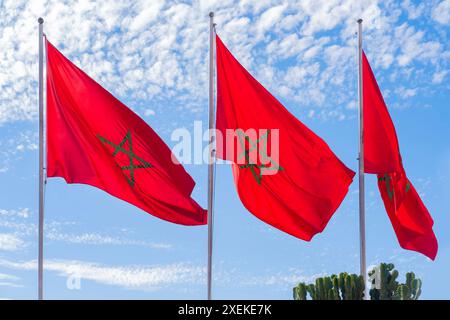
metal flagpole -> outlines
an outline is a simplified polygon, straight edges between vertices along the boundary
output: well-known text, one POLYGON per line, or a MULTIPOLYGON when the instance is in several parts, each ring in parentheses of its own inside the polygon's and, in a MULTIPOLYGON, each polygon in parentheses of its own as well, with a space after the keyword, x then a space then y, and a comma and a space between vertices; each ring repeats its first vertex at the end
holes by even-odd
POLYGON ((214 168, 215 150, 213 147, 213 130, 215 127, 214 122, 215 118, 214 101, 214 38, 215 34, 214 25, 214 12, 209 12, 210 22, 210 49, 209 82, 209 152, 208 175, 208 255, 207 278, 207 299, 212 300, 212 263, 213 241, 213 210, 214 188, 214 168))
POLYGON ((38 19, 39 27, 39 225, 38 229, 39 236, 38 245, 39 249, 38 256, 38 299, 43 300, 43 249, 44 215, 44 114, 43 91, 43 25, 44 21, 41 17, 38 19))
POLYGON ((359 63, 359 158, 358 156, 359 164, 359 219, 360 241, 360 273, 363 277, 365 285, 365 299, 368 299, 367 281, 366 258, 365 224, 365 198, 364 163, 364 141, 363 137, 364 129, 363 95, 362 52, 362 19, 358 19, 358 41, 359 63))

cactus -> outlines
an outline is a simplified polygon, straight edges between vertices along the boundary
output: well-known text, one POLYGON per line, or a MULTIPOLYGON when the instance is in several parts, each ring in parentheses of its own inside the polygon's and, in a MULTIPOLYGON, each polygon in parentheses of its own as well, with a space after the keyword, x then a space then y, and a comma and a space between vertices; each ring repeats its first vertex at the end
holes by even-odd
POLYGON ((332 294, 331 292, 333 299, 331 300, 341 300, 339 289, 339 280, 338 276, 334 275, 331 276, 332 286, 332 290, 331 288, 332 294))
POLYGON ((293 294, 294 300, 307 300, 307 291, 306 286, 304 283, 300 283, 295 287, 293 289, 293 294))
POLYGON ((345 278, 349 275, 345 272, 341 273, 340 273, 338 278, 339 286, 340 289, 342 294, 342 299, 345 300, 346 300, 345 285, 345 278))
POLYGON ((299 283, 294 289, 294 300, 307 300, 307 293, 312 300, 359 300, 363 299, 364 287, 363 277, 354 274, 350 275, 346 273, 342 273, 340 274, 317 278, 313 284, 306 285, 305 283, 299 283))
POLYGON ((398 285, 398 281, 397 283, 396 279, 398 276, 398 271, 394 269, 394 265, 392 264, 388 264, 382 263, 380 266, 381 281, 380 296, 381 300, 389 300, 392 298, 393 294, 397 289, 398 285))
POLYGON ((370 271, 368 276, 372 278, 372 287, 370 290, 370 294, 371 300, 392 300, 394 295, 397 290, 398 286, 398 282, 396 280, 398 276, 398 271, 394 269, 394 265, 392 264, 381 263, 378 267, 378 275, 375 274, 377 269, 375 268, 370 271))
POLYGON ((372 278, 372 286, 370 290, 370 294, 371 300, 417 300, 421 293, 421 287, 422 283, 420 279, 415 279, 414 273, 410 272, 406 274, 406 284, 399 284, 397 280, 399 274, 397 270, 394 269, 394 265, 392 264, 381 263, 378 267, 379 274, 377 276, 376 273, 377 269, 375 268, 370 271, 368 276, 372 278))
MULTIPOLYGON (((364 296, 365 285, 363 277, 359 275, 343 272, 338 275, 327 276, 318 278, 312 284, 299 283, 293 290, 293 294, 294 300, 307 300, 309 296, 313 300, 362 300, 364 296)), ((370 296, 371 300, 417 300, 421 294, 422 280, 415 278, 415 274, 411 272, 406 273, 406 282, 400 285, 397 280, 399 274, 392 264, 381 263, 379 266, 369 271, 369 275, 372 285, 370 291, 370 296)))
POLYGON ((412 293, 411 300, 418 300, 421 294, 422 283, 421 279, 417 279, 415 278, 415 274, 412 272, 408 272, 406 275, 406 284, 410 289, 411 295, 412 293))
POLYGON ((406 283, 404 284, 399 285, 393 297, 394 300, 418 300, 419 297, 421 293, 421 289, 422 283, 420 279, 415 279, 415 274, 412 272, 408 272, 406 275, 406 283))
POLYGON ((351 295, 351 300, 362 300, 364 297, 364 292, 365 288, 364 279, 361 275, 352 274, 350 276, 352 288, 351 291, 352 297, 351 295))
POLYGON ((319 297, 318 292, 315 287, 314 284, 311 284, 307 286, 307 291, 310 295, 313 300, 319 300, 319 297))
POLYGON ((409 300, 410 293, 409 288, 405 285, 399 285, 397 289, 392 298, 392 300, 409 300))

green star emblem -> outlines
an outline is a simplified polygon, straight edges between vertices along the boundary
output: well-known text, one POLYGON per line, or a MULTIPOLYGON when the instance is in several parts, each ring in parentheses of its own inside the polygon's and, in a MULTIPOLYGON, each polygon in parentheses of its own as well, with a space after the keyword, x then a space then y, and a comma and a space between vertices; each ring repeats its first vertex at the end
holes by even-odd
POLYGON ((252 141, 250 137, 246 135, 243 131, 239 130, 237 132, 239 138, 240 144, 243 150, 239 156, 238 155, 238 160, 245 158, 245 164, 241 165, 237 165, 242 169, 250 169, 253 176, 258 184, 260 185, 262 181, 262 177, 265 170, 284 170, 281 166, 276 163, 272 158, 267 155, 267 143, 270 132, 268 128, 266 131, 259 139, 252 141), (261 165, 250 163, 250 152, 258 148, 258 145, 260 145, 258 152, 262 160, 268 160, 269 164, 261 165), (246 141, 250 147, 246 149, 246 141))
MULTIPOLYGON (((386 190, 389 198, 391 200, 393 199, 394 193, 393 186, 391 186, 391 180, 392 180, 388 173, 386 174, 382 177, 378 178, 378 181, 385 181, 386 186, 386 190)), ((409 182, 407 182, 405 186, 405 193, 406 193, 410 190, 410 186, 411 187, 409 182)))
POLYGON ((120 152, 121 152, 128 156, 129 161, 129 165, 123 166, 118 166, 123 170, 129 171, 129 177, 125 175, 126 178, 130 186, 134 187, 136 182, 135 181, 135 170, 138 169, 150 168, 153 167, 152 165, 143 159, 136 155, 133 151, 131 131, 129 129, 127 133, 119 144, 115 144, 115 143, 97 134, 97 136, 101 141, 104 144, 112 146, 115 149, 111 156, 116 156, 120 152), (128 150, 125 149, 124 146, 127 141, 130 149, 128 150), (138 160, 141 164, 137 164, 133 161, 138 160))

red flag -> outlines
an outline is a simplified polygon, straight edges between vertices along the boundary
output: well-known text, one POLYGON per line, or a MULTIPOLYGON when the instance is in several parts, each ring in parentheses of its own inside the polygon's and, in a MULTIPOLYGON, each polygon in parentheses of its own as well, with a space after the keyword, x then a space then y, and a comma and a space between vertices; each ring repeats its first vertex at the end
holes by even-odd
POLYGON ((349 169, 335 156, 326 143, 298 120, 241 66, 224 45, 218 36, 216 37, 217 51, 217 79, 218 83, 216 127, 225 140, 217 139, 218 157, 232 161, 234 178, 239 196, 245 207, 258 218, 271 225, 294 236, 308 241, 317 233, 322 231, 342 201, 354 176, 354 172, 349 169), (227 130, 238 130, 233 141, 225 139, 227 130), (275 156, 277 148, 279 156, 275 156))
POLYGON ((206 212, 190 196, 195 183, 180 164, 173 163, 175 158, 164 142, 144 121, 61 54, 50 42, 46 41, 47 51, 47 173, 49 177, 62 177, 69 183, 79 183, 91 185, 101 189, 116 197, 128 202, 157 217, 174 223, 186 225, 201 225, 206 223, 206 212))
POLYGON ((364 164, 366 173, 373 173, 378 175, 378 186, 387 212, 402 248, 420 252, 434 260, 438 249, 438 243, 432 229, 433 221, 427 209, 413 186, 406 176, 402 163, 396 132, 383 98, 365 54, 363 52, 363 86, 364 122, 364 164))

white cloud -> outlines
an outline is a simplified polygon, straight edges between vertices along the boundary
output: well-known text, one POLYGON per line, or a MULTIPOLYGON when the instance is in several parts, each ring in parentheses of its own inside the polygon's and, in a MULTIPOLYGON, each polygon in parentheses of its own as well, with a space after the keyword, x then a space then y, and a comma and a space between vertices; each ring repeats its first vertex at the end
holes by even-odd
MULTIPOLYGON (((38 149, 37 138, 37 132, 25 131, 27 132, 20 132, 12 137, 4 137, 0 138, 0 145, 3 147, 0 151, 0 173, 7 172, 12 166, 17 164, 18 162, 26 152, 33 152, 38 149)), ((0 126, 2 121, 0 116, 0 126)), ((1 103, 1 97, 0 100, 1 103)))
POLYGON ((153 110, 151 109, 145 109, 144 111, 144 115, 147 116, 153 116, 157 113, 153 110))
POLYGON ((137 9, 138 15, 129 18, 131 22, 129 28, 133 31, 141 31, 143 28, 156 19, 163 5, 164 1, 157 0, 153 0, 149 2, 140 2, 137 9))
MULTIPOLYGON (((0 282, 0 286, 15 288, 20 288, 24 287, 23 285, 11 282, 0 282)), ((9 300, 6 298, 0 298, 0 300, 9 300)))
POLYGON ((31 223, 25 222, 20 218, 12 216, 12 217, 5 216, 1 216, 0 223, 0 227, 7 230, 11 231, 17 236, 23 238, 21 239, 25 239, 25 237, 34 236, 37 234, 37 230, 36 225, 35 223, 31 223))
MULTIPOLYGON (((80 277, 81 281, 89 280, 100 284, 116 286, 129 289, 135 289, 154 290, 173 285, 205 285, 206 277, 206 267, 185 263, 175 263, 166 265, 144 266, 137 265, 119 266, 111 266, 93 262, 73 260, 46 259, 44 263, 44 269, 48 272, 53 272, 59 276, 66 278, 70 276, 80 277)), ((305 275, 305 271, 294 267, 284 271, 264 271, 258 274, 248 275, 235 268, 224 268, 222 262, 215 266, 214 283, 219 286, 234 287, 251 286, 292 287, 301 282, 312 282, 322 274, 305 275)), ((20 262, 0 259, 0 267, 16 270, 34 271, 37 267, 36 260, 24 261, 20 262)))
POLYGON ((28 208, 21 208, 17 210, 11 209, 12 210, 0 209, 0 217, 11 217, 28 218, 30 215, 30 209, 28 208))
POLYGON ((20 279, 17 277, 12 275, 1 273, 0 274, 0 281, 8 280, 10 281, 14 281, 20 279))
MULTIPOLYGON (((300 107, 318 108, 344 108, 353 98, 347 94, 356 88, 355 68, 356 46, 356 18, 364 18, 364 40, 374 68, 389 68, 390 74, 398 74, 396 82, 406 68, 412 68, 411 73, 425 72, 426 77, 415 77, 422 82, 417 84, 425 89, 432 84, 432 78, 438 66, 445 66, 449 58, 447 42, 430 27, 424 28, 432 17, 443 24, 449 23, 449 0, 442 1, 433 10, 432 16, 428 17, 424 6, 407 1, 400 3, 388 1, 356 0, 291 0, 276 4, 271 0, 221 1, 197 1, 185 3, 174 1, 117 1, 101 2, 91 1, 65 2, 54 0, 43 1, 5 0, 2 4, 2 19, 0 26, 0 124, 22 120, 35 120, 37 115, 37 27, 36 18, 41 15, 45 18, 44 28, 49 39, 68 57, 120 99, 125 100, 129 106, 138 108, 154 101, 167 101, 180 108, 171 116, 179 118, 179 112, 206 112, 205 103, 207 98, 208 26, 208 11, 215 10, 218 33, 243 65, 258 76, 264 68, 262 83, 282 98, 295 101, 300 107), (296 86, 282 80, 293 66, 303 69, 320 62, 320 71, 308 81, 306 86, 296 86), (411 24, 402 14, 421 23, 411 24), (284 59, 293 59, 285 64, 279 64, 284 59)), ((158 114, 163 106, 151 108, 158 114)), ((0 162, 0 171, 8 167, 0 162)))
MULTIPOLYGON (((17 288, 22 287, 24 286, 18 283, 17 283, 20 279, 19 277, 12 275, 8 274, 0 273, 0 287, 12 287, 17 288)), ((0 298, 1 301, 3 299, 1 298, 0 298)))
MULTIPOLYGON (((92 262, 60 260, 52 260, 48 259, 44 261, 44 267, 47 272, 53 272, 62 277, 67 277, 75 275, 83 280, 88 280, 102 284, 111 285, 127 288, 157 289, 165 286, 177 284, 200 284, 204 282, 205 274, 205 268, 187 264, 179 263, 166 265, 152 266, 108 266, 92 262)), ((21 262, 15 262, 7 260, 0 260, 0 266, 7 268, 19 270, 34 270, 38 267, 36 260, 21 262)))
POLYGON ((7 251, 16 251, 24 247, 25 244, 23 240, 16 235, 12 234, 10 234, 0 233, 0 250, 7 251))
POLYGON ((269 29, 273 27, 277 22, 281 20, 280 18, 285 10, 286 9, 286 5, 278 5, 264 11, 260 16, 257 23, 256 28, 259 33, 259 34, 263 34, 269 29))
POLYGON ((433 19, 439 23, 444 25, 448 25, 450 21, 450 0, 442 0, 432 11, 432 15, 433 19))
POLYGON ((396 91, 396 92, 401 98, 405 99, 416 96, 417 92, 417 89, 401 87, 399 87, 396 91))
POLYGON ((402 3, 402 8, 406 10, 408 15, 408 18, 412 20, 416 19, 422 14, 425 7, 424 3, 421 3, 416 6, 413 4, 412 4, 410 0, 404 0, 402 3))
POLYGON ((289 67, 284 77, 284 81, 288 83, 292 86, 297 87, 304 85, 309 81, 313 81, 313 79, 319 74, 320 67, 318 63, 313 63, 308 65, 289 67))
POLYGON ((316 274, 309 276, 304 275, 302 270, 294 269, 290 269, 289 272, 278 272, 272 275, 256 276, 251 277, 242 280, 241 285, 262 286, 275 286, 293 287, 302 282, 309 283, 314 282, 317 277, 321 277, 326 274, 316 274))
MULTIPOLYGON (((88 232, 84 232, 78 233, 74 231, 75 223, 68 221, 61 222, 57 221, 46 221, 44 228, 44 235, 46 240, 58 242, 62 242, 71 244, 90 245, 132 246, 139 246, 161 250, 167 250, 173 248, 173 244, 159 242, 155 242, 138 239, 133 239, 122 235, 123 232, 111 234, 107 234, 88 232)), ((0 233, 0 250, 14 251, 20 249, 26 245, 29 237, 36 236, 36 223, 27 222, 26 219, 32 214, 28 208, 23 208, 16 210, 10 210, 0 209, 0 228, 9 230, 9 233, 5 234, 0 233)))
POLYGON ((156 243, 139 240, 129 239, 120 237, 116 237, 94 233, 69 234, 54 230, 50 229, 45 234, 46 239, 54 241, 59 241, 73 244, 96 245, 122 245, 141 246, 148 247, 154 249, 168 249, 172 248, 172 244, 162 243, 156 243))
MULTIPOLYGON (((302 26, 301 29, 302 34, 307 35, 312 35, 316 33, 330 30, 336 27, 342 23, 351 21, 355 26, 355 21, 359 18, 364 16, 364 11, 369 9, 378 7, 378 2, 374 1, 356 1, 326 0, 309 0, 305 1, 299 1, 296 5, 306 14, 307 20, 302 26)), ((375 13, 375 17, 380 14, 375 13)))
POLYGON ((443 71, 438 71, 433 74, 432 82, 436 84, 438 84, 442 83, 449 72, 448 70, 441 70, 443 71))

